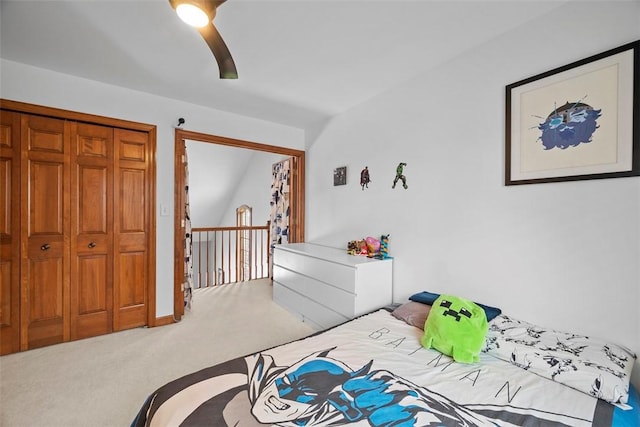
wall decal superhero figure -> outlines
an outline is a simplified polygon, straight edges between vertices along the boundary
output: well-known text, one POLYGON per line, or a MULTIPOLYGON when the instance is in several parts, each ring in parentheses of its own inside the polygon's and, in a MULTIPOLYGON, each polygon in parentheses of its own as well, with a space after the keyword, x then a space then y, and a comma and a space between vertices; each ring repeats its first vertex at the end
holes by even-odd
POLYGON ((396 172, 396 176, 393 182, 392 188, 395 188, 396 184, 401 179, 404 189, 407 189, 408 187, 406 183, 406 178, 403 172, 404 167, 408 165, 405 163, 401 162, 397 167, 396 172))
POLYGON ((363 190, 368 187, 368 183, 371 182, 370 178, 370 174, 367 166, 365 166, 365 168, 361 171, 360 182, 362 189, 363 190))

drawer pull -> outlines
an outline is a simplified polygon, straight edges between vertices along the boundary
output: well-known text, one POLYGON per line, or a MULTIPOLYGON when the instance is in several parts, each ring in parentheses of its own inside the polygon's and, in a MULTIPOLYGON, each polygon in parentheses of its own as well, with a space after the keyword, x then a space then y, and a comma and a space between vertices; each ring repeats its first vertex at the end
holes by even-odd
POLYGON ((88 244, 88 248, 93 248, 97 246, 95 242, 91 242, 88 244))
POLYGON ((43 244, 40 248, 42 251, 46 251, 46 250, 50 249, 50 245, 47 243, 43 244))

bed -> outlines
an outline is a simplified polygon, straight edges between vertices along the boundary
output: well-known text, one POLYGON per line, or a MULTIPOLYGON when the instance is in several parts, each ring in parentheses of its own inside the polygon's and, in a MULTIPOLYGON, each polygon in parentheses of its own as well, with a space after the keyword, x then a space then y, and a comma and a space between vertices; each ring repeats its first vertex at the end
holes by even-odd
POLYGON ((144 403, 131 426, 328 426, 339 425, 372 426, 640 426, 639 394, 628 381, 636 355, 627 349, 598 339, 541 328, 500 313, 492 313, 485 342, 476 363, 459 363, 435 349, 427 349, 421 345, 424 321, 429 314, 430 305, 412 300, 400 305, 380 309, 306 338, 213 366, 172 381, 152 393, 144 403))

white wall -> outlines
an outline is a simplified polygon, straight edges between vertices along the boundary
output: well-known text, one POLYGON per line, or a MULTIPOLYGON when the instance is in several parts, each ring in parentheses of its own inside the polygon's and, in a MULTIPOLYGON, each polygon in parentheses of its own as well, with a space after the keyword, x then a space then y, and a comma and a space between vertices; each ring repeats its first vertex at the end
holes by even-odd
POLYGON ((190 216, 193 227, 210 227, 235 225, 235 215, 231 218, 232 222, 223 223, 223 218, 226 213, 228 205, 236 192, 236 188, 243 179, 244 174, 253 157, 253 150, 238 148, 203 142, 193 141, 186 141, 186 148, 189 165, 189 194, 190 216))
MULTIPOLYGON (((508 314, 543 325, 609 338, 640 352, 640 177, 504 187, 503 183, 505 85, 640 38, 640 2, 582 3, 577 8, 570 4, 510 32, 333 119, 315 141, 308 152, 307 240, 344 248, 348 240, 390 233, 390 253, 394 258, 395 301, 400 302, 420 290, 455 294, 500 307, 508 314), (409 189, 390 189, 398 162, 405 162, 409 189), (333 168, 348 165, 348 186, 332 186, 333 168), (372 181, 367 191, 359 189, 359 171, 366 165, 370 169, 372 181)), ((640 366, 636 363, 633 382, 640 385, 640 366)))
POLYGON ((219 226, 235 225, 236 221, 236 209, 241 205, 246 204, 252 208, 252 225, 259 226, 265 225, 270 218, 271 185, 272 171, 272 165, 277 162, 287 157, 280 154, 261 152, 253 152, 246 168, 243 172, 242 178, 238 183, 228 204, 219 226))
POLYGON ((157 125, 156 172, 157 176, 156 215, 156 257, 157 269, 156 316, 161 317, 173 314, 173 215, 160 216, 160 205, 167 205, 169 213, 173 213, 174 193, 174 126, 180 116, 186 119, 184 128, 192 131, 296 149, 304 149, 304 134, 302 130, 240 116, 187 103, 37 68, 6 60, 0 60, 0 98, 151 124, 157 125))

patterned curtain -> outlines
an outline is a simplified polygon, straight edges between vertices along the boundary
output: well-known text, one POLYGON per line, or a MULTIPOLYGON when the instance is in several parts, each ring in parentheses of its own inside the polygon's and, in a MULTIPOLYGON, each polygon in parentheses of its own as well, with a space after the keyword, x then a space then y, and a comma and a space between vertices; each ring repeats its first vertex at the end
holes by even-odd
POLYGON ((193 251, 192 246, 192 228, 190 218, 189 195, 189 174, 187 153, 185 149, 184 165, 185 169, 185 220, 185 233, 184 246, 185 261, 184 270, 185 274, 184 285, 184 304, 186 309, 191 309, 193 281, 193 259, 192 255, 193 251))
POLYGON ((270 224, 271 229, 270 233, 271 237, 271 244, 277 244, 288 243, 289 237, 290 195, 290 159, 286 159, 272 165, 272 171, 270 224))

